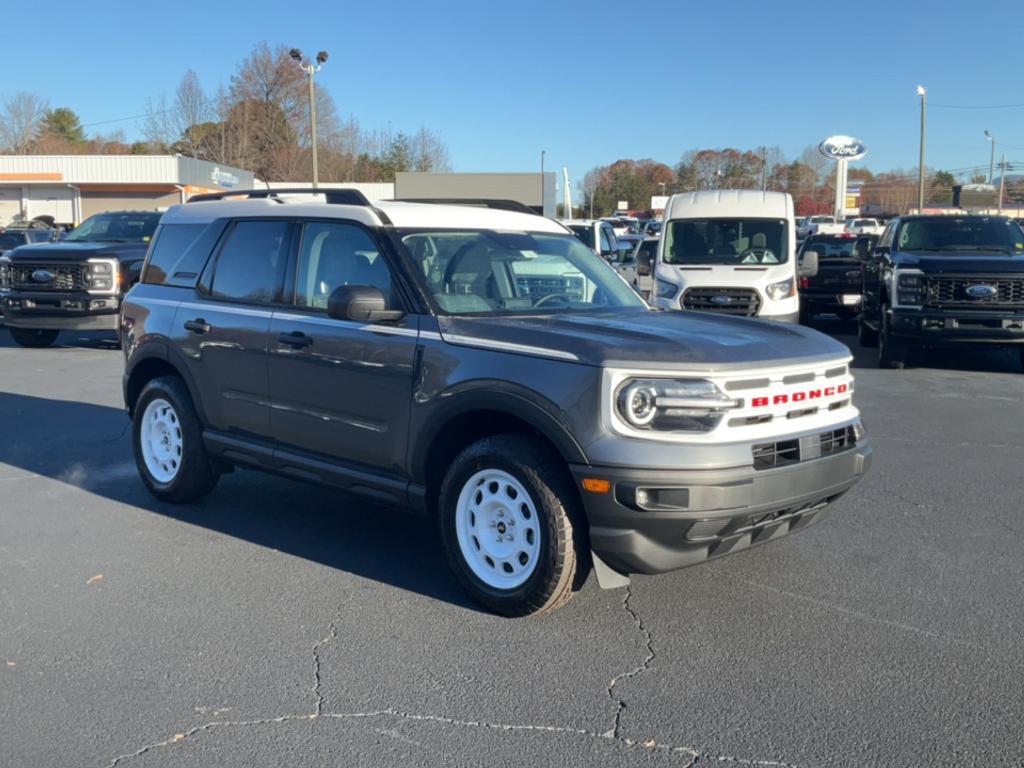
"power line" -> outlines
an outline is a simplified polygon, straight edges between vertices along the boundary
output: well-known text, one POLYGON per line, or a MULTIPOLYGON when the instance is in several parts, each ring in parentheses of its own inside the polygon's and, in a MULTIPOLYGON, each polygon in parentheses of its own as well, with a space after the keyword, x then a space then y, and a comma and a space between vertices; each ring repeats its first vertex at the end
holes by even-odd
POLYGON ((1024 108, 1024 103, 993 105, 965 105, 943 104, 928 102, 928 107, 932 107, 971 110, 976 109, 980 110, 995 109, 1005 109, 1024 108))
POLYGON ((166 108, 168 109, 157 110, 137 115, 123 117, 106 120, 81 124, 83 128, 120 122, 145 118, 151 115, 157 115, 180 111, 176 108, 166 108))

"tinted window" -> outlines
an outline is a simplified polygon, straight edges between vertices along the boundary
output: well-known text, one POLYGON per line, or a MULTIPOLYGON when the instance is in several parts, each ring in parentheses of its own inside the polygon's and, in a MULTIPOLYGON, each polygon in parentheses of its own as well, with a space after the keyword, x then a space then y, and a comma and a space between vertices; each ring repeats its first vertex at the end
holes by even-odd
POLYGON ((819 258, 826 260, 832 258, 849 258, 855 255, 856 240, 852 238, 828 237, 812 237, 807 240, 803 247, 802 251, 814 250, 819 254, 819 258))
POLYGON ((330 294, 339 287, 347 285, 368 285, 380 289, 391 307, 391 277, 389 268, 374 242, 366 232, 355 225, 328 223, 307 223, 303 230, 296 285, 296 305, 326 310, 330 294))
POLYGON ((600 226, 600 249, 601 253, 606 253, 614 250, 613 242, 614 236, 614 231, 608 226, 600 226))
POLYGON ((594 230, 592 225, 570 225, 570 229, 590 248, 594 248, 594 230))
POLYGON ((1000 250, 1011 254, 1024 252, 1024 239, 1019 228, 1007 218, 937 216, 932 218, 912 219, 905 220, 899 231, 898 246, 900 250, 944 251, 949 250, 1000 250))
POLYGON ((211 293, 214 297, 261 303, 278 301, 285 266, 288 223, 277 221, 243 221, 237 223, 230 232, 219 256, 214 270, 211 293))
POLYGON ((154 212, 123 212, 121 213, 106 213, 93 216, 74 229, 64 240, 70 242, 149 242, 163 214, 154 212))
POLYGON ((26 243, 26 236, 22 233, 0 233, 0 251, 4 251, 12 249, 26 243))
POLYGON ((175 284, 174 277, 190 279, 189 285, 194 285, 209 253, 210 247, 203 248, 201 253, 193 247, 208 226, 201 224, 167 224, 158 228, 152 248, 142 276, 142 282, 152 284, 175 284))

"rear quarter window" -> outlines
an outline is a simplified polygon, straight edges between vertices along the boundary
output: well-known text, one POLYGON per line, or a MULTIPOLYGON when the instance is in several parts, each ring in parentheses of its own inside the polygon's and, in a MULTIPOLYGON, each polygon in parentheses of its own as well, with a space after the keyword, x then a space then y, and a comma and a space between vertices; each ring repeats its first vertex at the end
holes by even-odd
POLYGON ((163 224, 158 228, 145 265, 141 280, 144 284, 167 285, 182 287, 194 287, 223 228, 223 224, 163 224))

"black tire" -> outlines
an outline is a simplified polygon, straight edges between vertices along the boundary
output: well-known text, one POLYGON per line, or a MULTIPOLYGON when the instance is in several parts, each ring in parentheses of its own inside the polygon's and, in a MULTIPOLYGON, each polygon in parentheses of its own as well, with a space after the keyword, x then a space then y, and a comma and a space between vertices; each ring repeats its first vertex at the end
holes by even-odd
POLYGON ((456 578, 472 599, 499 614, 512 617, 550 613, 569 601, 584 572, 579 560, 588 550, 582 539, 584 527, 578 511, 579 500, 563 461, 535 439, 512 434, 488 437, 470 445, 457 456, 446 473, 439 495, 439 521, 441 538, 449 564, 456 578), (473 476, 484 470, 497 470, 509 474, 523 486, 537 512, 540 534, 539 556, 531 574, 522 585, 509 589, 500 589, 488 584, 475 574, 462 550, 457 531, 457 506, 464 487, 473 476))
POLYGON ((893 369, 901 369, 905 367, 908 351, 906 342, 892 337, 889 330, 886 308, 884 304, 880 308, 880 314, 877 350, 878 364, 880 368, 893 369))
POLYGON ((55 342, 59 335, 59 330, 49 329, 35 329, 8 327, 12 337, 16 343, 23 347, 30 348, 45 348, 50 346, 55 342))
POLYGON ((163 501, 179 503, 194 501, 208 494, 215 486, 219 477, 205 449, 202 438, 202 429, 192 399, 184 382, 176 376, 162 376, 148 382, 140 394, 133 412, 132 437, 133 450, 139 474, 149 491, 157 498, 163 501), (176 472, 172 479, 164 481, 154 476, 147 465, 142 446, 142 433, 143 419, 149 405, 158 398, 166 401, 173 408, 180 431, 181 448, 180 459, 176 472))
POLYGON ((858 341, 861 347, 870 348, 875 348, 878 344, 878 335, 877 331, 869 327, 865 322, 863 313, 858 320, 858 341))

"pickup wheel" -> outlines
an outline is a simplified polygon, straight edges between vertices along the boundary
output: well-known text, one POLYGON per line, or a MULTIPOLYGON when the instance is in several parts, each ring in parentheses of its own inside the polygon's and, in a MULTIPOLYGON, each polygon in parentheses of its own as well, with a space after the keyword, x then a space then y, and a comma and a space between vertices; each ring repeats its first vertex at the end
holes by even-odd
POLYGON ((202 429, 187 387, 181 379, 175 376, 162 376, 152 380, 142 389, 133 413, 133 449, 138 470, 145 485, 154 496, 163 501, 178 502, 194 501, 208 494, 220 479, 207 454, 202 439, 202 429))
POLYGON ((16 343, 23 347, 30 348, 45 348, 51 346, 56 340, 59 335, 59 330, 49 329, 33 329, 8 327, 12 337, 16 343))
POLYGON ((466 448, 456 457, 445 476, 439 497, 439 523, 442 542, 450 565, 458 581, 474 600, 501 615, 518 616, 551 612, 570 600, 580 567, 573 519, 578 500, 560 459, 535 440, 519 435, 500 435, 482 439, 466 448))
POLYGON ((906 343, 902 340, 892 338, 889 329, 887 315, 887 307, 883 304, 880 308, 880 316, 877 349, 878 364, 880 368, 897 369, 904 369, 908 350, 906 343))

